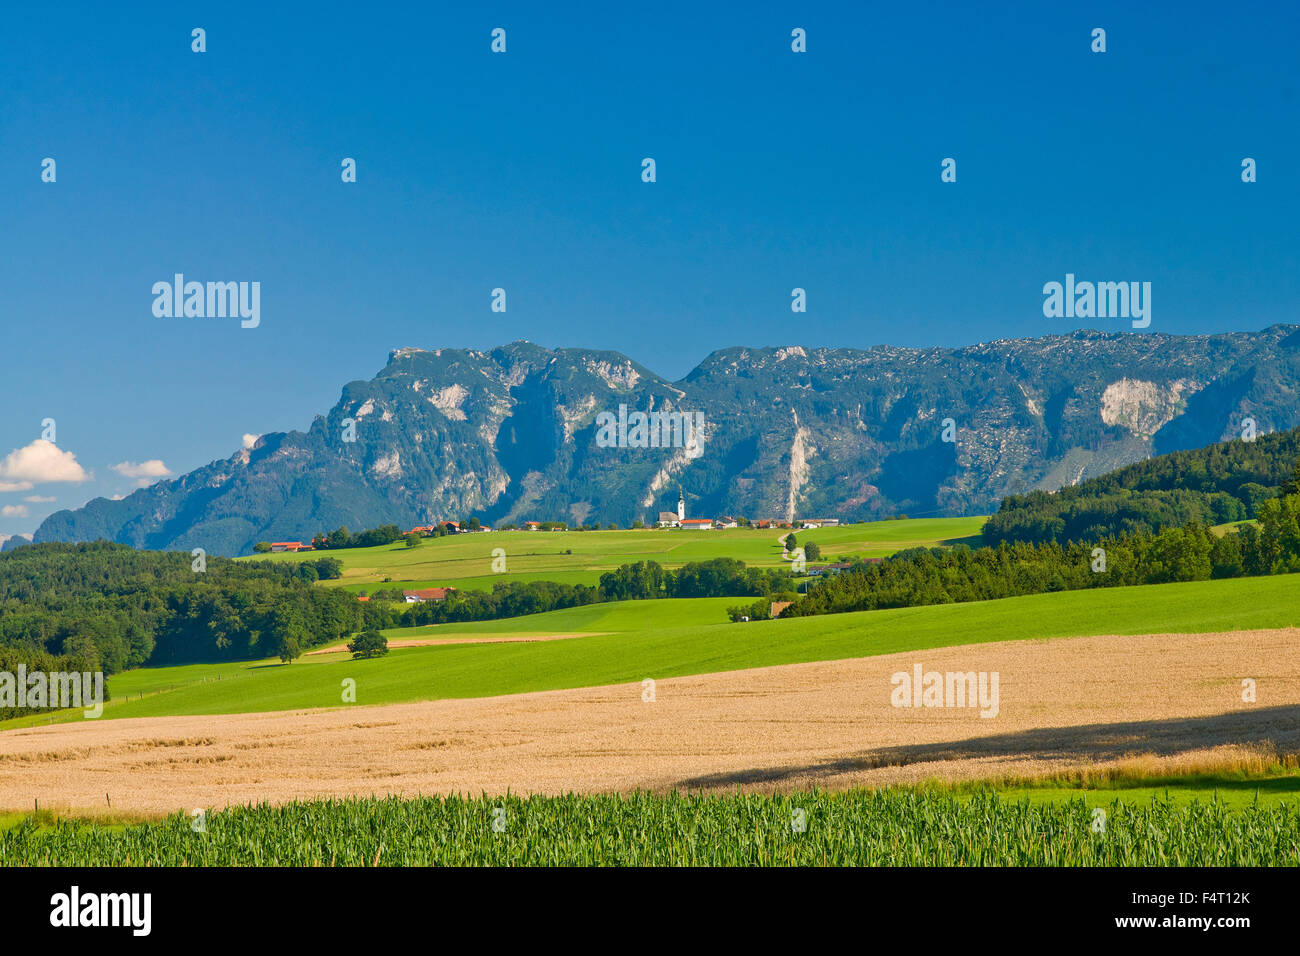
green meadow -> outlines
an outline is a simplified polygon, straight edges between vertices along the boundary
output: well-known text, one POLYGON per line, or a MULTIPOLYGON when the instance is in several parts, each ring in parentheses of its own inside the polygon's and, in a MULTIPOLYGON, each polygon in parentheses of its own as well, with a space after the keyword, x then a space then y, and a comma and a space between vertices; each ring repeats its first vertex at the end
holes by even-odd
MULTIPOLYGON (((267 661, 146 668, 112 676, 103 718, 230 713, 341 706, 341 681, 354 678, 359 705, 504 694, 611 684, 794 663, 866 656, 982 642, 1110 634, 1130 635, 1284 627, 1300 624, 1300 589, 1295 575, 1039 594, 988 602, 929 606, 736 624, 726 621, 725 608, 739 599, 686 599, 598 604, 514 619, 388 631, 389 640, 424 636, 437 638, 584 634, 578 638, 530 643, 491 643, 393 648, 385 658, 354 662, 346 652, 305 656, 290 664, 267 661)), ((82 718, 79 710, 6 722, 3 727, 82 718)))
MULTIPOLYGON (((326 555, 340 559, 345 567, 342 579, 323 583, 354 591, 373 590, 375 585, 390 582, 419 587, 438 586, 489 589, 498 581, 546 580, 569 584, 597 585, 601 574, 625 564, 651 559, 669 568, 719 557, 734 557, 750 565, 771 567, 784 565, 780 540, 790 529, 736 529, 708 531, 665 529, 542 532, 512 531, 465 534, 423 539, 419 547, 409 548, 402 542, 370 548, 252 556, 256 559, 297 562, 326 555), (493 549, 505 551, 506 574, 493 573, 493 549)), ((961 541, 977 546, 984 517, 886 520, 796 532, 798 542, 815 541, 822 550, 822 562, 853 556, 882 557, 910 547, 948 546, 961 541)))

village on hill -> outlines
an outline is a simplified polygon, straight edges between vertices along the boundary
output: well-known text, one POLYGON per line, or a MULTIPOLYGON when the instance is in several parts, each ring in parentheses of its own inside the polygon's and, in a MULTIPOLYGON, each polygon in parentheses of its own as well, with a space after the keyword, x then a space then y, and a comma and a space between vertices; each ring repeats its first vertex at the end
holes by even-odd
MULTIPOLYGON (((685 496, 679 491, 676 511, 661 511, 652 526, 659 529, 676 528, 684 530, 709 531, 741 528, 806 530, 838 526, 839 518, 811 518, 787 520, 774 518, 751 520, 743 516, 724 515, 712 518, 687 518, 685 496)), ((401 531, 394 524, 375 531, 391 529, 388 540, 371 540, 370 544, 390 543, 399 539, 438 537, 445 535, 515 530, 540 531, 601 530, 600 525, 571 527, 567 522, 529 520, 519 523, 504 523, 494 528, 473 517, 465 522, 443 520, 401 531)), ((330 548, 366 546, 352 543, 343 543, 333 540, 335 534, 319 533, 308 543, 296 541, 261 542, 253 549, 259 553, 301 552, 330 548)), ((642 530, 648 526, 639 520, 633 522, 630 530, 642 530)), ((617 525, 606 525, 604 530, 618 530, 617 525)))

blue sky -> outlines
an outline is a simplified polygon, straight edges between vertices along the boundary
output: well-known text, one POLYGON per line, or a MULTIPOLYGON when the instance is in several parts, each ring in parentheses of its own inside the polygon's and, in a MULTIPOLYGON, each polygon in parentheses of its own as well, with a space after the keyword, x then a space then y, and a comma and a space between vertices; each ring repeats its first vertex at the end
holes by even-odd
POLYGON ((735 345, 946 346, 1096 327, 1123 330, 1126 321, 1044 318, 1042 285, 1072 272, 1082 278, 1152 282, 1152 332, 1209 333, 1297 321, 1299 33, 1292 3, 947 4, 493 4, 460 11, 424 4, 277 7, 271 4, 29 5, 8 11, 0 40, 0 261, 3 354, 0 535, 32 531, 48 512, 130 490, 155 469, 112 466, 158 461, 177 474, 234 452, 244 434, 301 428, 334 403, 344 382, 373 376, 396 346, 488 348, 523 337, 543 345, 615 349, 674 379, 715 349, 735 345), (179 271, 196 280, 261 282, 261 326, 242 330, 237 320, 155 318, 151 286, 179 271), (56 419, 58 448, 82 467, 75 481, 42 481, 68 462, 4 457, 31 445, 46 418, 56 419), (807 289, 808 313, 790 312, 791 288, 807 289), (957 183, 940 183, 942 158, 957 159, 957 183), (1242 158, 1257 159, 1258 183, 1241 183, 1242 158), (340 182, 342 158, 357 159, 358 182, 340 182), (492 288, 506 288, 508 312, 489 311, 492 288), (807 54, 790 51, 792 28, 807 30, 807 54), (507 53, 490 52, 492 28, 507 30, 507 53), (191 52, 191 28, 207 30, 207 53, 191 52), (1107 52, 1090 52, 1092 28, 1107 30, 1107 52), (642 158, 657 160, 657 183, 641 182, 642 158), (41 182, 42 158, 56 159, 57 182, 41 182))

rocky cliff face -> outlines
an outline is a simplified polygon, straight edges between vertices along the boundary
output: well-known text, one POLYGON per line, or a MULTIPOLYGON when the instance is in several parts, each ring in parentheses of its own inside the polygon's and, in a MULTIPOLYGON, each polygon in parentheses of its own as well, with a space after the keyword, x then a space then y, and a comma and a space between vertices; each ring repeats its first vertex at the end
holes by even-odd
POLYGON ((302 539, 344 523, 354 530, 389 522, 410 526, 443 518, 629 523, 675 507, 678 485, 685 491, 689 516, 835 516, 847 521, 892 515, 951 515, 990 511, 1004 494, 1073 483, 1144 457, 1239 436, 1248 416, 1260 432, 1300 426, 1300 330, 1277 325, 1261 332, 1189 337, 1152 334, 1086 332, 949 349, 732 348, 713 353, 683 380, 672 383, 618 353, 512 344, 489 351, 398 349, 374 380, 347 384, 337 405, 305 431, 265 435, 249 450, 116 501, 97 499, 79 510, 55 513, 36 531, 36 541, 107 538, 149 548, 204 548, 215 554, 246 553, 257 540, 302 539), (678 425, 703 419, 698 431, 678 425))

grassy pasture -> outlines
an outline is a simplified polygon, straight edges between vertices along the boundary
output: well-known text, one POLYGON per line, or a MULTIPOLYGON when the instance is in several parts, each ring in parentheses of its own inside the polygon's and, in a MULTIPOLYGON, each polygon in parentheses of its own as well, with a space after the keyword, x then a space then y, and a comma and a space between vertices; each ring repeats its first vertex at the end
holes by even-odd
MULTIPOLYGON (((755 566, 782 566, 780 538, 789 530, 737 529, 701 532, 666 529, 571 532, 534 532, 516 531, 464 534, 425 539, 419 547, 409 549, 403 542, 370 548, 254 556, 258 559, 297 562, 329 554, 345 564, 342 579, 324 583, 354 591, 371 590, 387 578, 394 584, 489 589, 498 581, 547 580, 570 584, 597 585, 601 573, 642 560, 655 560, 669 568, 718 557, 733 557, 755 566), (493 550, 505 550, 507 573, 498 575, 492 571, 493 550)), ((795 533, 800 542, 815 541, 823 551, 823 561, 842 556, 882 557, 910 547, 949 545, 961 540, 974 545, 985 517, 879 521, 795 533)))

